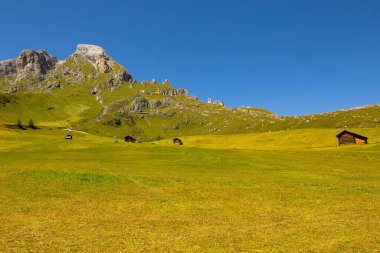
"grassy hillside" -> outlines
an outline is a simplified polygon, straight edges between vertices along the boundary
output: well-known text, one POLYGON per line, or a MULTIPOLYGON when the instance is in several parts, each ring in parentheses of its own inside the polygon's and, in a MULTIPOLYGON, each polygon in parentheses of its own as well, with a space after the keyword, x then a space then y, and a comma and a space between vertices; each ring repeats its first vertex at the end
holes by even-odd
MULTIPOLYGON (((188 136, 181 138, 187 146, 223 149, 266 150, 309 150, 307 149, 314 150, 336 147, 338 144, 336 136, 341 131, 337 129, 296 129, 298 130, 269 132, 249 134, 224 135, 208 136, 188 136)), ((369 144, 380 144, 380 128, 359 128, 350 130, 359 133, 368 137, 369 144)), ((165 145, 169 144, 172 140, 165 140, 156 143, 165 145)))
POLYGON ((65 127, 69 126, 82 119, 88 117, 92 117, 96 115, 101 108, 97 102, 89 99, 84 99, 73 90, 68 93, 60 95, 54 94, 27 93, 7 95, 3 95, 4 100, 8 99, 7 103, 0 104, 0 123, 5 124, 14 124, 19 119, 26 124, 31 118, 41 127, 46 126, 65 127))
POLYGON ((336 128, 340 130, 346 128, 378 128, 380 120, 380 106, 377 105, 350 110, 343 110, 329 113, 294 117, 281 117, 265 110, 257 108, 229 108, 217 105, 204 103, 188 95, 169 96, 161 94, 164 90, 172 91, 176 90, 168 85, 155 84, 142 85, 137 83, 132 85, 125 82, 118 90, 102 89, 95 95, 90 94, 95 85, 90 79, 81 84, 66 84, 61 87, 48 92, 28 92, 0 95, 0 124, 13 124, 19 119, 25 123, 32 119, 40 127, 71 128, 99 135, 111 137, 116 136, 120 138, 129 134, 142 141, 150 141, 178 136, 201 135, 218 135, 312 128, 336 128), (134 111, 129 108, 139 99, 146 101, 150 105, 141 111, 134 111))
POLYGON ((185 137, 185 146, 176 146, 167 141, 137 144, 113 143, 113 139, 88 134, 74 133, 74 141, 63 140, 66 131, 42 129, 36 130, 12 130, 0 127, 0 251, 5 252, 126 252, 234 252, 241 251, 280 252, 380 252, 379 221, 378 210, 380 206, 379 164, 380 160, 380 132, 376 129, 358 129, 370 137, 370 144, 336 147, 335 129, 307 129, 242 135, 185 137))
POLYGON ((2 94, 3 102, 0 106, 0 124, 13 124, 19 119, 25 122, 32 118, 38 126, 57 127, 69 127, 95 134, 112 137, 116 136, 120 137, 130 134, 143 141, 148 141, 177 136, 200 134, 227 134, 261 130, 265 128, 263 123, 276 120, 277 116, 267 111, 251 109, 247 112, 242 110, 235 110, 217 105, 207 104, 187 95, 171 96, 156 94, 164 90, 175 91, 172 87, 159 84, 153 84, 143 85, 135 83, 131 89, 127 83, 117 90, 102 89, 97 95, 91 95, 90 92, 94 84, 90 81, 81 84, 66 85, 49 93, 34 92, 10 94, 2 94), (138 99, 144 99, 150 103, 156 102, 158 106, 146 108, 142 111, 130 111, 130 106, 138 99), (159 104, 166 99, 166 104, 159 104))
POLYGON ((343 109, 338 111, 327 113, 318 114, 302 116, 290 117, 283 117, 283 123, 277 125, 282 129, 317 128, 350 128, 373 127, 380 127, 380 105, 372 105, 370 106, 365 106, 356 108, 348 109, 343 109))

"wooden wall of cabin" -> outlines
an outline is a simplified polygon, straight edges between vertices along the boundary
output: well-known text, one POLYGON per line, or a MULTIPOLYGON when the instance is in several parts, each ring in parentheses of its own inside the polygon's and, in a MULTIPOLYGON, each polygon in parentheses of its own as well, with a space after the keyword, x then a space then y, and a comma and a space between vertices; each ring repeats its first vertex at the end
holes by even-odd
POLYGON ((351 135, 346 133, 339 137, 339 144, 350 143, 355 143, 355 139, 354 136, 351 135))
POLYGON ((355 138, 355 143, 360 144, 365 144, 366 142, 367 141, 357 138, 355 138))

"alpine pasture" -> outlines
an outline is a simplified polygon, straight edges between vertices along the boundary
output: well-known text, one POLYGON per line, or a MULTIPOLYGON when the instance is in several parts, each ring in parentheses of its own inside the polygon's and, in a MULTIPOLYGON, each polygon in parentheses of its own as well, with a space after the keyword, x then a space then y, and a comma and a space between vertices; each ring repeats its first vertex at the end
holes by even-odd
POLYGON ((118 144, 111 138, 82 133, 73 132, 73 140, 64 140, 67 131, 56 129, 18 130, 1 127, 0 135, 0 252, 7 252, 367 252, 380 252, 380 128, 364 128, 359 131, 369 137, 369 144, 337 146, 337 129, 307 129, 249 134, 210 136, 188 136, 182 138, 184 146, 174 145, 170 139, 153 142, 128 144, 119 138, 118 144))

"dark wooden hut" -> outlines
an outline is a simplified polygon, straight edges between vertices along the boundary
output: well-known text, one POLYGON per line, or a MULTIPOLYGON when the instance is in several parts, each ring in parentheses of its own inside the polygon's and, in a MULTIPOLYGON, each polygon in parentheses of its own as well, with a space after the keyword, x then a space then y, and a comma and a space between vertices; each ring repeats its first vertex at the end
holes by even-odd
POLYGON ((338 139, 339 145, 344 144, 366 144, 368 143, 368 138, 364 136, 351 132, 344 130, 336 136, 338 139))
POLYGON ((129 136, 125 136, 124 138, 125 142, 130 143, 135 143, 136 141, 136 139, 131 136, 127 135, 129 136))
POLYGON ((177 138, 173 138, 173 144, 182 145, 183 145, 183 143, 181 139, 177 138))
POLYGON ((69 134, 65 136, 65 140, 66 139, 70 140, 73 139, 73 136, 70 134, 69 134))

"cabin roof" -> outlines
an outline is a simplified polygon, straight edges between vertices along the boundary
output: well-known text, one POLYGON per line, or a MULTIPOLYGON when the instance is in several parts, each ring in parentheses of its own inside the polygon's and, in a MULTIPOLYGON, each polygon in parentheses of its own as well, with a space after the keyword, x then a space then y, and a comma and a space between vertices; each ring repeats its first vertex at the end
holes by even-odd
POLYGON ((335 136, 338 138, 345 134, 349 134, 355 137, 360 139, 364 139, 366 140, 369 138, 349 131, 345 130, 343 131, 337 135, 335 136))

